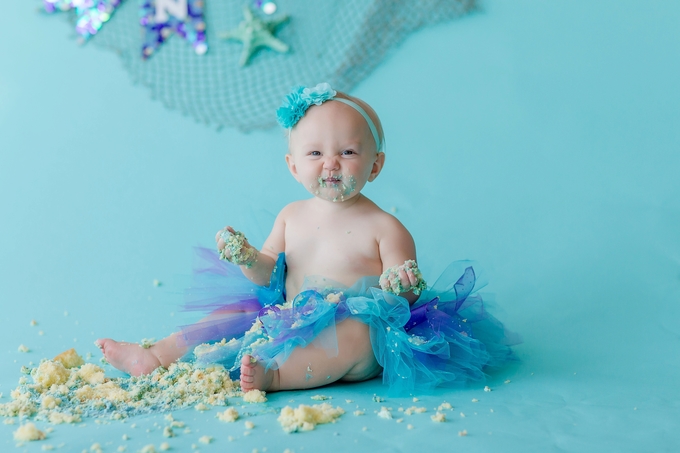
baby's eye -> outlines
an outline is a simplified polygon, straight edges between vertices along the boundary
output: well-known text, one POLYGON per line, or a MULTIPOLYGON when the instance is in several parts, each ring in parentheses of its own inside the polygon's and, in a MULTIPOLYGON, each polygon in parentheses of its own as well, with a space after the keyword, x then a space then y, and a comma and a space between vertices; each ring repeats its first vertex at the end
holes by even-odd
POLYGON ((356 153, 352 150, 344 150, 342 154, 345 155, 351 155, 356 153))
POLYGON ((322 154, 318 151, 312 151, 308 154, 311 156, 319 156, 322 154))

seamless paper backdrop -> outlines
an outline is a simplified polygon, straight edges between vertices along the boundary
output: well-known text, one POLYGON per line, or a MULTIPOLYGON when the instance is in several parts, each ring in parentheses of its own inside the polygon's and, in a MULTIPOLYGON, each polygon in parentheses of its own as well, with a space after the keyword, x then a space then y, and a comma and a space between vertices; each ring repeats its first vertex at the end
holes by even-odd
MULTIPOLYGON (((408 451, 426 446, 444 451, 676 451, 680 446, 679 426, 680 330, 680 78, 680 4, 673 1, 558 1, 554 2, 486 0, 477 13, 415 33, 351 93, 370 102, 381 116, 387 135, 387 166, 365 192, 385 210, 393 210, 414 236, 423 273, 434 278, 451 259, 474 259, 485 265, 498 316, 525 338, 517 351, 523 362, 491 377, 489 393, 476 386, 418 396, 430 412, 401 424, 375 416, 381 405, 411 407, 411 398, 371 401, 382 390, 379 381, 270 395, 269 410, 306 402, 321 392, 348 411, 337 424, 296 435, 284 435, 271 412, 252 408, 253 436, 243 436, 243 425, 218 423, 212 412, 178 411, 175 418, 186 421, 193 431, 169 440, 175 451, 186 451, 204 434, 216 437, 199 451, 301 450, 408 451), (455 407, 444 424, 431 423, 428 415, 445 399, 455 407), (352 415, 356 405, 367 410, 364 418, 352 415)), ((36 13, 37 2, 8 2, 0 19, 0 296, 2 311, 0 334, 0 403, 8 402, 22 367, 72 347, 99 358, 93 339, 108 336, 131 341, 164 336, 188 319, 178 309, 191 267, 193 245, 211 245, 215 231, 231 223, 261 245, 277 213, 287 202, 307 196, 284 168, 285 138, 278 128, 245 134, 229 129, 216 131, 153 102, 144 87, 134 85, 117 57, 95 45, 77 46, 66 21, 36 13), (21 343, 32 352, 16 352, 21 343)), ((83 451, 96 442, 114 452, 128 433, 127 452, 162 442, 162 414, 119 423, 56 427, 47 440, 23 446, 20 451, 39 451, 43 444, 61 445, 63 451, 83 451)), ((10 452, 16 426, 0 424, 0 445, 10 452)))

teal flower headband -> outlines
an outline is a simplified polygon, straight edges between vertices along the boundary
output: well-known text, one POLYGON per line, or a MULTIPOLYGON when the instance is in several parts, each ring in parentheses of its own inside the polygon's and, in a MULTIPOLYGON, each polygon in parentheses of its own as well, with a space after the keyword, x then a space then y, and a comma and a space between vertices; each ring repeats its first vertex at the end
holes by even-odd
POLYGON ((328 83, 321 83, 313 88, 309 88, 302 86, 297 86, 292 92, 287 95, 283 105, 277 109, 277 121, 283 127, 290 130, 299 122, 311 105, 319 105, 329 100, 333 100, 341 102, 355 109, 366 121, 375 140, 378 152, 382 152, 382 144, 376 127, 373 121, 364 109, 356 103, 348 99, 335 97, 337 93, 328 83))

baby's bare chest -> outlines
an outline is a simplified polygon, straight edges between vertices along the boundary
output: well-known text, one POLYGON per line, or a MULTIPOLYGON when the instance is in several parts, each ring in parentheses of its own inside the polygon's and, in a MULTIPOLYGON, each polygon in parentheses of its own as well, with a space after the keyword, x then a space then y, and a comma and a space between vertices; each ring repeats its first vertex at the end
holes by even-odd
POLYGON ((332 222, 318 222, 304 221, 286 225, 285 242, 285 250, 289 271, 289 278, 293 279, 296 285, 301 283, 305 276, 320 275, 337 281, 346 285, 351 285, 359 278, 370 275, 379 275, 382 269, 376 232, 368 225, 355 224, 340 221, 332 222))

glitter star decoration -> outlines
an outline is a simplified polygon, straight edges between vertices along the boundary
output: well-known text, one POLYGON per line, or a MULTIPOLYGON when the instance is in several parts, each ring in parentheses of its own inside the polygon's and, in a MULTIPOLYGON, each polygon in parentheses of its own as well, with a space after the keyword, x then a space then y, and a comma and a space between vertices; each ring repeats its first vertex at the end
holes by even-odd
POLYGON ((208 50, 205 31, 206 27, 203 10, 204 6, 204 0, 142 0, 140 7, 140 23, 143 28, 143 36, 142 55, 145 60, 152 55, 172 33, 176 33, 190 43, 198 55, 204 55, 208 50))
POLYGON ((47 13, 63 12, 75 9, 77 18, 76 21, 76 31, 84 42, 94 35, 102 28, 103 24, 107 22, 123 0, 43 0, 43 4, 44 8, 47 13))
POLYGON ((276 19, 261 19, 255 16, 249 7, 245 6, 243 10, 245 20, 241 22, 236 29, 220 33, 220 37, 224 39, 241 41, 244 45, 239 62, 241 66, 245 66, 249 61, 252 56, 259 48, 263 47, 271 49, 281 53, 286 53, 290 49, 288 45, 274 36, 273 34, 278 26, 288 21, 289 17, 287 15, 276 19))

